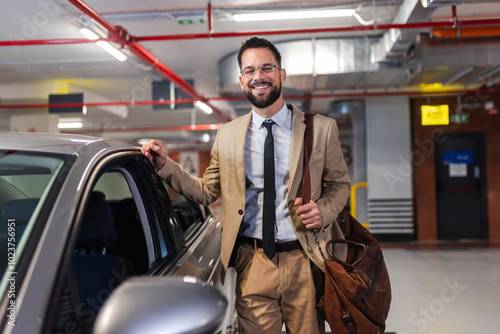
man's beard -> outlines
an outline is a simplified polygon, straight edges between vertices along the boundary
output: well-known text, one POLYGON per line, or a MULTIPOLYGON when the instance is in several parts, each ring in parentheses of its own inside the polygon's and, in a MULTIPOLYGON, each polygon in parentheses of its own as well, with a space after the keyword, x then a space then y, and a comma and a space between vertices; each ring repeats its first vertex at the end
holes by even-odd
POLYGON ((261 98, 252 94, 252 88, 249 87, 249 89, 245 90, 245 94, 248 99, 251 103, 254 106, 260 109, 262 109, 266 108, 276 102, 281 95, 281 84, 280 82, 279 86, 274 86, 270 93, 267 97, 261 97, 261 98))

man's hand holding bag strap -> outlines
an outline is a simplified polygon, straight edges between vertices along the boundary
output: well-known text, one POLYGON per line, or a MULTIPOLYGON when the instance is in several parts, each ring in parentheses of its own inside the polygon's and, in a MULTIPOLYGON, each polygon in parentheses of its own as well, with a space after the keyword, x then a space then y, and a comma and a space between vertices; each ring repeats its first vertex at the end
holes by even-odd
MULTIPOLYGON (((389 277, 380 246, 375 237, 344 209, 339 215, 337 220, 344 234, 345 240, 332 240, 327 243, 328 260, 317 243, 325 264, 325 295, 318 304, 319 308, 324 308, 326 318, 332 330, 336 333, 362 334, 383 333, 385 329, 385 323, 389 311, 391 299, 391 290, 389 277), (337 258, 332 250, 335 243, 345 243, 348 247, 347 261, 343 261, 337 258)), ((313 114, 305 113, 306 130, 304 137, 305 162, 302 199, 304 204, 311 200, 311 189, 309 171, 309 163, 313 140, 313 114)), ((313 231, 317 240, 317 233, 313 231)))

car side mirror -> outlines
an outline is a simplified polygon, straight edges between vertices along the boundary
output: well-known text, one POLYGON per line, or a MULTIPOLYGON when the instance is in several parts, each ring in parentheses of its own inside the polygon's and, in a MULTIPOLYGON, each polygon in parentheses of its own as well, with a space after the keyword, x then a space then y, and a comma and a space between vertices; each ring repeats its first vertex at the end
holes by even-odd
POLYGON ((190 277, 133 277, 123 283, 112 293, 99 312, 93 330, 93 334, 117 334, 174 333, 179 334, 214 333, 223 321, 228 303, 226 299, 219 290, 207 284, 190 277))

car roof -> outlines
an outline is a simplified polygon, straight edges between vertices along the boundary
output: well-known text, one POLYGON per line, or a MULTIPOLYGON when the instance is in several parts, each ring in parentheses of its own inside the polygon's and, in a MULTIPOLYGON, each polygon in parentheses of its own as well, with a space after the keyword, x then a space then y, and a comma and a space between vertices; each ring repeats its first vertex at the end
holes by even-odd
POLYGON ((105 150, 125 149, 136 150, 140 149, 140 143, 119 140, 88 136, 68 134, 23 133, 6 133, 0 133, 0 149, 17 150, 24 150, 29 151, 71 155, 83 152, 87 155, 96 153, 105 150))

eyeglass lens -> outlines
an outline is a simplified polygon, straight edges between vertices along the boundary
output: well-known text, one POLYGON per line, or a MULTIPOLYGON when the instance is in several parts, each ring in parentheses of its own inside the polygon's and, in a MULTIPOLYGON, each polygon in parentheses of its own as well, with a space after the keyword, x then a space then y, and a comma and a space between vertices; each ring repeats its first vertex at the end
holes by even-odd
POLYGON ((255 75, 258 68, 258 71, 259 69, 261 73, 266 74, 272 73, 277 66, 275 65, 268 64, 258 67, 254 67, 250 66, 245 68, 242 72, 246 77, 251 77, 255 75))

